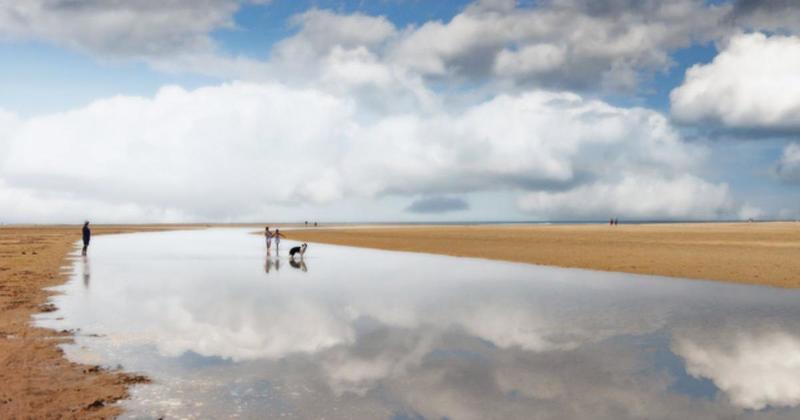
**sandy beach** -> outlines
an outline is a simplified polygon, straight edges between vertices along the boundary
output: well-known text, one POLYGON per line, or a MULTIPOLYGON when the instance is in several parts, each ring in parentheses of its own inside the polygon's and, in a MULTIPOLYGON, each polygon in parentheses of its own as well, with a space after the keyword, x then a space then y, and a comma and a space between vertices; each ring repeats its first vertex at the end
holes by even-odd
MULTIPOLYGON (((431 253, 600 270, 659 275, 786 287, 800 288, 800 223, 773 223, 629 225, 568 225, 396 226, 365 227, 301 228, 283 231, 289 240, 326 243, 391 250, 431 253)), ((59 416, 86 418, 105 418, 119 414, 119 408, 112 403, 126 397, 128 385, 148 380, 133 373, 113 372, 67 361, 57 345, 72 340, 72 331, 57 332, 32 326, 31 315, 53 310, 46 302, 51 293, 42 289, 63 283, 67 277, 59 273, 80 237, 79 226, 50 226, 46 227, 0 227, 0 382, 0 418, 13 418, 23 413, 25 417, 43 418, 59 416)), ((201 227, 197 225, 94 226, 92 235, 201 227)))
POLYGON ((287 237, 292 240, 415 252, 422 252, 558 266, 753 284, 794 288, 800 286, 800 222, 771 222, 766 223, 645 224, 641 225, 512 225, 372 227, 286 230, 287 237))
MULTIPOLYGON (((80 226, 50 226, 46 227, 0 227, 0 384, 0 418, 110 418, 120 413, 120 409, 112 403, 126 397, 128 385, 148 381, 144 377, 134 374, 104 370, 98 367, 72 363, 65 359, 58 345, 72 340, 72 331, 58 332, 32 326, 31 315, 54 310, 46 301, 52 293, 42 289, 58 285, 68 279, 59 272, 61 267, 70 263, 67 257, 81 237, 80 226)), ((105 226, 92 228, 93 235, 154 230, 164 230, 174 228, 169 226, 105 226)))

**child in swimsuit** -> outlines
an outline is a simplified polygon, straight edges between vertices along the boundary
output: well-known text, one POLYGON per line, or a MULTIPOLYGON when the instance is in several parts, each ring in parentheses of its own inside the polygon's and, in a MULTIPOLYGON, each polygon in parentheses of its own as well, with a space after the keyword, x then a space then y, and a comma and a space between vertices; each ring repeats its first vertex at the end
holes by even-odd
POLYGON ((280 243, 280 239, 285 236, 283 236, 280 232, 279 229, 276 229, 276 230, 272 236, 274 239, 276 246, 276 251, 278 248, 280 243))
POLYGON ((273 234, 269 229, 269 227, 266 227, 265 230, 265 234, 264 232, 267 250, 269 250, 271 247, 272 240, 273 234))

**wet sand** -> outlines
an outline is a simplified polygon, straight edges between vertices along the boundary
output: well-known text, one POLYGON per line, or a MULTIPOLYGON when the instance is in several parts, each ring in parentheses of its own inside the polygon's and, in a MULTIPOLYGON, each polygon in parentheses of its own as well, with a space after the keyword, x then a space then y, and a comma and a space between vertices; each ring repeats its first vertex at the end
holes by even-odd
MULTIPOLYGON (((147 378, 131 373, 104 370, 98 367, 72 363, 65 359, 58 345, 72 340, 72 331, 56 331, 33 327, 31 316, 36 313, 55 310, 46 301, 52 293, 42 289, 61 284, 68 278, 60 273, 60 267, 68 264, 67 255, 74 250, 75 242, 81 239, 80 226, 60 226, 56 227, 0 227, 0 385, 0 419, 27 418, 110 418, 120 413, 120 408, 112 403, 126 397, 129 384, 147 382, 147 378)), ((163 226, 131 226, 92 227, 93 235, 152 230, 167 230, 175 227, 163 226)))
POLYGON ((284 232, 291 240, 415 252, 421 252, 578 268, 712 280, 793 288, 800 287, 800 222, 771 222, 761 223, 649 224, 645 225, 518 225, 365 227, 318 229, 310 228, 284 232))

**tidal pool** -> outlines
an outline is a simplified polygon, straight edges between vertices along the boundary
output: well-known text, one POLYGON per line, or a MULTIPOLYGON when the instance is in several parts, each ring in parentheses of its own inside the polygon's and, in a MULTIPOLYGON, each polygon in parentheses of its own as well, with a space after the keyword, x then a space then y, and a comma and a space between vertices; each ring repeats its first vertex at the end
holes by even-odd
POLYGON ((53 300, 60 310, 37 316, 37 323, 53 329, 76 329, 76 344, 64 346, 69 359, 141 372, 153 379, 153 384, 134 386, 131 399, 123 403, 128 418, 238 418, 414 419, 421 418, 482 419, 534 418, 549 419, 627 419, 800 418, 800 293, 792 290, 556 268, 472 259, 311 244, 302 264, 289 261, 287 254, 294 241, 284 240, 279 256, 266 254, 263 238, 240 229, 207 230, 99 236, 93 239, 89 258, 75 258, 72 278, 53 300))

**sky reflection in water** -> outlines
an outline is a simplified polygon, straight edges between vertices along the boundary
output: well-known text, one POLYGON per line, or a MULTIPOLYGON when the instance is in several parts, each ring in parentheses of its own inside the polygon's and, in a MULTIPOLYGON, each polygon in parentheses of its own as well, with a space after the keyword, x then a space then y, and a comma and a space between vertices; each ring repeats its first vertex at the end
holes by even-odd
POLYGON ((280 257, 266 255, 262 238, 239 229, 100 236, 93 239, 88 260, 76 259, 73 279, 61 289, 66 293, 53 299, 60 310, 39 317, 39 324, 58 329, 80 328, 76 345, 66 347, 69 358, 145 373, 156 383, 135 387, 128 417, 177 416, 265 418, 532 418, 575 419, 798 418, 800 400, 800 294, 796 291, 555 268, 420 254, 399 253, 311 244, 303 264, 290 262, 286 255, 293 241, 283 241, 280 257))

